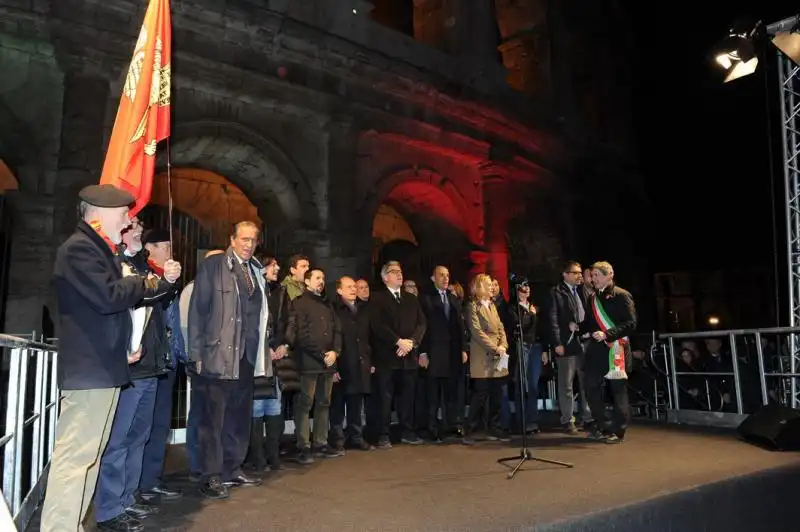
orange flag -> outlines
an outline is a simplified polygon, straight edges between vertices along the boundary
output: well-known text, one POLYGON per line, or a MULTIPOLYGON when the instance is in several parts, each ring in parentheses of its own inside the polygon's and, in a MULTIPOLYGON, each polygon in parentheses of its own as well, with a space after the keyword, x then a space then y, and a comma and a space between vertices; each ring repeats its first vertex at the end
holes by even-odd
POLYGON ((147 10, 124 85, 123 92, 107 152, 100 183, 115 185, 131 193, 137 200, 130 212, 131 216, 139 212, 150 200, 154 173, 156 147, 158 142, 168 137, 170 133, 171 56, 171 20, 169 0, 151 0, 147 10))

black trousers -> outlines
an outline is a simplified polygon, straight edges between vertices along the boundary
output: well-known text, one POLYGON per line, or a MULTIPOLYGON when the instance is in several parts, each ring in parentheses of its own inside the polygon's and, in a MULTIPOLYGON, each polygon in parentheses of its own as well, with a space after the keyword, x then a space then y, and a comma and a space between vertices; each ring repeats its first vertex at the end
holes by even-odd
POLYGON ((461 383, 460 378, 452 376, 444 377, 437 377, 427 376, 424 380, 424 386, 426 390, 425 396, 427 409, 426 415, 427 427, 430 436, 443 438, 448 435, 449 431, 455 428, 459 422, 458 409, 458 387, 461 383), (442 419, 438 420, 438 412, 441 407, 442 413, 442 419))
POLYGON ((605 372, 601 373, 592 368, 586 368, 584 373, 585 379, 585 393, 593 417, 601 431, 607 430, 620 438, 624 438, 627 427, 630 421, 630 412, 627 385, 627 380, 622 379, 614 380, 608 380, 604 378, 605 372), (613 416, 606 428, 605 404, 602 386, 605 380, 611 392, 613 400, 613 416))
POLYGON ((389 437, 393 400, 395 405, 404 436, 414 434, 415 430, 414 414, 415 398, 415 393, 418 373, 418 369, 408 370, 400 369, 396 370, 379 368, 375 374, 380 401, 380 414, 378 438, 389 437))
POLYGON ((472 379, 473 390, 470 401, 469 414, 465 428, 465 435, 469 435, 475 431, 482 420, 485 407, 488 397, 488 408, 487 415, 489 432, 499 432, 502 430, 500 420, 500 411, 503 394, 503 386, 507 380, 504 376, 500 378, 478 378, 472 379))
POLYGON ((224 482, 242 474, 241 467, 246 457, 249 441, 253 402, 253 379, 254 369, 245 356, 239 362, 239 379, 235 380, 212 379, 195 375, 192 380, 193 392, 201 395, 197 402, 200 407, 197 422, 198 462, 203 478, 218 477, 224 482))
POLYGON ((330 417, 329 446, 336 448, 340 448, 344 446, 346 440, 356 444, 362 442, 364 405, 368 395, 364 394, 346 394, 344 383, 334 383, 331 396, 330 417))

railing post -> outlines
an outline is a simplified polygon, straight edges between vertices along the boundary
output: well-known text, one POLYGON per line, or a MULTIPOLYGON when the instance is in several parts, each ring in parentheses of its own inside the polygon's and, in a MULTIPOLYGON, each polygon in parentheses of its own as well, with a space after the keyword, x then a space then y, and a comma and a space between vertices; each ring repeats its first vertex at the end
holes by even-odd
POLYGON ((756 331, 755 335, 756 347, 758 362, 759 375, 762 399, 762 403, 765 407, 768 403, 768 396, 766 383, 763 350, 761 342, 761 333, 756 331))
POLYGON ((668 367, 671 367, 672 373, 672 381, 674 404, 674 409, 679 411, 680 407, 678 388, 677 375, 676 373, 677 371, 676 363, 674 355, 674 340, 671 336, 669 339, 669 354, 668 367))
POLYGON ((32 454, 30 468, 30 479, 38 479, 41 473, 43 466, 43 457, 44 451, 43 444, 43 440, 45 417, 46 394, 44 390, 44 376, 46 371, 45 356, 45 352, 40 349, 36 349, 36 366, 34 406, 33 415, 36 416, 33 423, 32 432, 32 454))
POLYGON ((733 333, 729 333, 729 338, 732 360, 733 358, 733 367, 735 391, 735 396, 737 403, 737 414, 743 414, 743 408, 740 376, 739 371, 739 365, 736 342, 736 335, 733 333))
POLYGON ((19 484, 19 477, 16 473, 17 451, 16 441, 20 438, 17 429, 17 421, 19 404, 24 404, 24 399, 19 392, 22 353, 21 348, 11 348, 11 357, 9 369, 9 378, 6 408, 6 432, 11 434, 12 438, 4 447, 3 491, 12 515, 16 514, 16 507, 14 503, 15 485, 19 484))

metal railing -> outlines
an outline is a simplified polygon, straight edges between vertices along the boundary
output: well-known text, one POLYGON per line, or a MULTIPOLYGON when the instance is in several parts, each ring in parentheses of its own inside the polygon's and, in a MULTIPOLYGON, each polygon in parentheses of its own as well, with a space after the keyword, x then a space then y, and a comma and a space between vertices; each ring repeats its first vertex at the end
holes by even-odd
POLYGON ((0 529, 9 530, 8 523, 2 523, 2 515, 11 515, 15 529, 24 530, 32 517, 43 495, 51 456, 55 444, 60 392, 57 383, 57 349, 55 345, 0 333, 0 346, 8 368, 3 380, 5 388, 3 410, 3 435, 0 440, 3 455, 2 466, 2 491, 4 506, 0 511, 0 529))
MULTIPOLYGON (((675 413, 698 412, 681 406, 681 395, 687 391, 681 380, 701 377, 705 383, 706 393, 710 395, 711 381, 723 383, 722 394, 725 398, 721 412, 713 412, 713 417, 701 416, 701 422, 729 426, 736 424, 759 407, 768 405, 772 402, 796 408, 798 400, 795 392, 800 374, 794 364, 793 346, 800 327, 782 327, 778 328, 748 329, 662 334, 658 337, 662 341, 670 387, 671 412, 675 413), (721 341, 722 357, 717 361, 720 371, 684 371, 679 368, 678 357, 683 349, 679 349, 678 342, 682 340, 703 340, 716 339, 721 341), (771 337, 776 337, 774 347, 766 342, 771 337), (765 354, 765 348, 770 350, 769 360, 765 354)), ((709 400, 708 411, 713 411, 709 400)), ((671 420, 682 421, 679 416, 671 420)))

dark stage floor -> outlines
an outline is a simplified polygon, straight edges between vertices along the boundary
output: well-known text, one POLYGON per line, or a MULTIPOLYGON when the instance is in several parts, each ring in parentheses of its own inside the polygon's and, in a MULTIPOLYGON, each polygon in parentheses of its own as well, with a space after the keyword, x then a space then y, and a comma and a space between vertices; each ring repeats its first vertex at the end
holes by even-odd
MULTIPOLYGON (((518 450, 498 443, 484 443, 471 447, 456 445, 411 447, 399 445, 389 451, 351 452, 344 458, 321 460, 309 467, 281 472, 267 475, 261 488, 238 488, 227 501, 204 501, 196 492, 196 487, 181 476, 174 477, 188 493, 182 501, 163 505, 163 515, 145 521, 148 530, 190 531, 259 530, 516 530, 527 529, 633 503, 751 473, 800 464, 800 453, 772 453, 737 440, 732 433, 660 426, 640 425, 630 430, 628 441, 620 445, 607 445, 560 434, 540 434, 531 445, 535 455, 575 463, 574 470, 532 462, 513 480, 506 479, 506 470, 494 461, 518 450)), ((176 465, 181 459, 176 448, 170 460, 176 465)))

